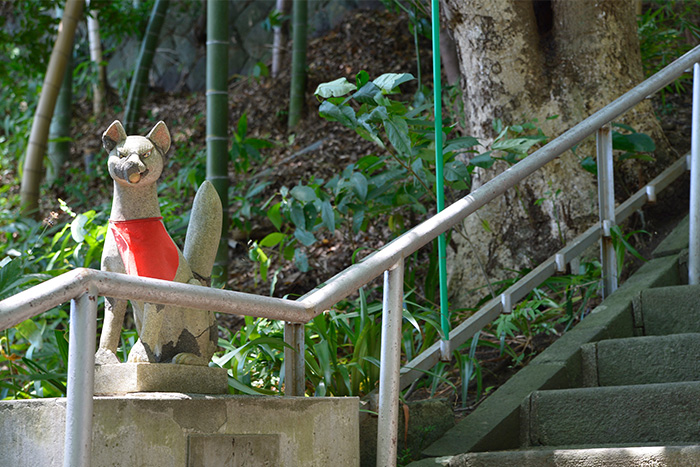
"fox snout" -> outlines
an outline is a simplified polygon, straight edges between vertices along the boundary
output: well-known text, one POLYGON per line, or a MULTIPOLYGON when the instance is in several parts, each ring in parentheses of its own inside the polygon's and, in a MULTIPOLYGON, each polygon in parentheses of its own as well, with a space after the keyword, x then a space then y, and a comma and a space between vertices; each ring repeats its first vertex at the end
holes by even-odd
POLYGON ((114 174, 120 178, 133 184, 139 182, 142 177, 145 176, 148 171, 147 167, 141 160, 138 154, 132 154, 127 157, 119 159, 114 163, 113 170, 114 174))

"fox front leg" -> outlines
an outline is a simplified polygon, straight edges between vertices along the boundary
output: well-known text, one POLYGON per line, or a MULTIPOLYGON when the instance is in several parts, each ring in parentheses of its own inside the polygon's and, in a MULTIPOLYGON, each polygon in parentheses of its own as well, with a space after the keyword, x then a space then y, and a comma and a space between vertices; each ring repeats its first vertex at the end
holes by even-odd
POLYGON ((98 350, 96 354, 96 364, 109 364, 120 363, 116 355, 117 350, 121 336, 121 332, 127 307, 127 301, 106 297, 105 300, 105 309, 103 325, 98 350))

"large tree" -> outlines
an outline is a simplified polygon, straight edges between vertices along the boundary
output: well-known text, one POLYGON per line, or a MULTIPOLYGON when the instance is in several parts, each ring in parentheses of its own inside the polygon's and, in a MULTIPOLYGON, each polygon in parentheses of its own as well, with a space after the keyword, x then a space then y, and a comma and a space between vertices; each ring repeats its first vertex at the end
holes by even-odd
MULTIPOLYGON (((555 137, 644 80, 637 32, 635 3, 628 0, 442 0, 442 7, 455 41, 459 59, 467 127, 465 132, 486 141, 494 138, 493 120, 499 118, 507 126, 535 119, 546 135, 555 137)), ((486 283, 478 263, 482 262, 491 281, 506 278, 508 270, 530 267, 551 254, 558 247, 597 220, 597 209, 595 177, 581 168, 579 159, 585 155, 595 156, 593 139, 579 145, 576 155, 570 151, 464 222, 464 229, 471 242, 466 242, 459 236, 454 236, 457 247, 452 259, 451 287, 457 304, 470 302, 469 291, 486 283), (534 203, 538 198, 545 198, 546 202, 534 203)), ((666 141, 649 103, 642 103, 622 120, 655 139, 657 163, 623 168, 617 187, 633 190, 672 158, 666 141)), ((506 168, 498 165, 479 173, 473 182, 477 186, 506 168)))

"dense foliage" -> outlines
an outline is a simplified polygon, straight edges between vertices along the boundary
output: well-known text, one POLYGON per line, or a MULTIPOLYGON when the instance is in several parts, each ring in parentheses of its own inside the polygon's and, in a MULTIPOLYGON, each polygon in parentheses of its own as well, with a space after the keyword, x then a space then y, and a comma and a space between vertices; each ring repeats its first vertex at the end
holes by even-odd
MULTIPOLYGON (((398 236, 434 211, 434 134, 430 100, 420 77, 415 95, 399 95, 400 85, 416 80, 410 73, 390 73, 375 77, 360 71, 351 83, 345 77, 320 85, 316 91, 321 116, 353 130, 376 145, 376 151, 342 168, 326 181, 311 174, 297 184, 270 192, 272 176, 266 165, 266 150, 278 143, 249 136, 246 115, 237 122, 230 141, 230 166, 238 181, 229 188, 229 198, 234 202, 233 227, 243 228, 257 219, 268 219, 276 230, 249 245, 249 258, 273 294, 279 270, 291 261, 300 272, 308 271, 310 248, 338 231, 352 245, 360 232, 375 233, 387 225, 390 236, 398 236)), ((0 299, 76 267, 98 268, 109 209, 108 203, 95 205, 94 199, 107 199, 109 195, 85 196, 99 190, 84 171, 76 169, 58 178, 68 196, 44 222, 18 217, 16 187, 32 115, 57 23, 54 12, 60 2, 3 3, 0 60, 0 96, 5 104, 0 139, 0 299), (67 214, 68 222, 57 223, 58 212, 67 214)), ((490 390, 483 385, 484 371, 477 357, 478 349, 492 349, 497 357, 507 356, 511 365, 524 364, 533 355, 535 335, 562 333, 590 310, 600 279, 600 265, 592 259, 572 274, 553 277, 468 343, 454 351, 455 365, 440 364, 418 383, 433 395, 440 387, 461 388, 460 400, 466 405, 469 391, 477 398, 490 390)), ((369 286, 306 325, 307 394, 365 395, 377 387, 381 312, 380 291, 369 286)), ((0 399, 64 395, 68 328, 67 307, 62 306, 0 334, 0 399)), ((284 387, 282 323, 248 318, 236 334, 221 328, 221 349, 211 363, 229 369, 231 392, 279 394, 284 387)), ((445 174, 449 201, 464 195, 470 187, 471 173, 477 168, 488 169, 496 163, 513 164, 547 141, 535 121, 508 126, 494 120, 494 141, 488 148, 470 136, 458 136, 454 125, 460 120, 459 107, 450 105, 445 127, 445 174)), ((436 248, 407 258, 402 346, 405 359, 411 359, 439 338, 436 291, 436 248)), ((178 245, 182 243, 194 190, 204 180, 203 151, 178 146, 168 163, 177 169, 161 182, 160 196, 165 224, 178 245)), ((692 12, 662 4, 648 10, 639 22, 646 62, 659 67, 686 49, 669 38, 686 30, 697 38, 698 28, 688 20, 692 12)), ((124 1, 102 3, 99 10, 105 43, 114 45, 127 34, 139 34, 152 2, 141 2, 138 8, 124 1)), ((620 160, 632 157, 648 158, 654 144, 647 136, 621 126, 616 128, 614 143, 620 160)), ((74 76, 84 99, 95 72, 87 57, 85 37, 78 39, 74 76)), ((617 247, 621 268, 625 252, 637 253, 619 231, 617 247)), ((414 1, 412 31, 417 36, 426 26, 414 1)), ((125 330, 120 351, 125 356, 136 337, 133 330, 125 330)), ((491 284, 484 301, 509 286, 510 282, 491 284)), ((93 163, 87 167, 97 177, 108 179, 102 164, 93 163)), ((453 310, 453 321, 458 322, 474 310, 453 310)), ((583 168, 595 173, 594 160, 582 159, 583 168)), ((361 244, 356 244, 356 258, 366 254, 361 244)), ((560 193, 548 192, 542 198, 556 198, 560 193)))

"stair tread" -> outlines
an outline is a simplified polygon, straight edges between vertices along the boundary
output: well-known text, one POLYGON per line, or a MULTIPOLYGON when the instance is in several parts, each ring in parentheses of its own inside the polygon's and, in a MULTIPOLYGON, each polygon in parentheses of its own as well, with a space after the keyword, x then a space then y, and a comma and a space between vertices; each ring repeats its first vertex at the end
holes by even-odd
POLYGON ((524 450, 469 453, 438 459, 428 459, 408 465, 409 467, 438 466, 461 467, 632 467, 643 465, 682 467, 693 467, 700 464, 700 444, 679 444, 651 446, 630 444, 625 446, 607 447, 537 448, 524 450))

